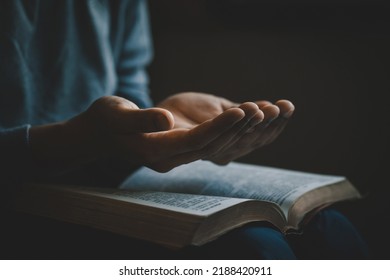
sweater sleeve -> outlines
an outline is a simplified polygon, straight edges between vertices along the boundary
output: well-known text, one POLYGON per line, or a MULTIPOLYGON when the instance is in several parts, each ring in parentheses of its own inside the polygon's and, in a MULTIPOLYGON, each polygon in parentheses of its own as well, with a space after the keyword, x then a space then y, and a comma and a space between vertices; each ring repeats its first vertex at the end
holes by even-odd
POLYGON ((120 41, 120 47, 117 59, 116 68, 118 80, 117 95, 128 99, 137 104, 141 108, 149 107, 153 104, 149 96, 147 67, 152 58, 152 41, 150 32, 147 2, 142 0, 137 1, 131 1, 127 2, 127 6, 122 8, 124 11, 117 24, 118 28, 122 30, 120 41))
MULTIPOLYGON (((151 60, 152 56, 152 46, 149 27, 147 4, 144 0, 126 0, 121 1, 109 1, 110 5, 110 16, 112 32, 110 34, 111 45, 115 62, 115 70, 117 73, 117 85, 115 94, 130 100, 137 104, 140 108, 150 107, 152 103, 149 97, 147 72, 146 68, 151 60)), ((9 185, 12 186, 21 181, 40 179, 40 174, 47 177, 49 174, 34 163, 28 143, 29 133, 29 125, 25 124, 17 127, 11 125, 4 128, 0 125, 0 186, 5 182, 9 185)), ((115 178, 121 178, 130 172, 132 168, 125 168, 125 164, 119 163, 113 160, 115 164, 107 160, 102 160, 101 162, 76 170, 85 177, 96 177, 96 170, 107 170, 107 177, 109 181, 115 178), (91 166, 90 170, 92 170, 90 176, 84 176, 85 170, 91 166)), ((28 118, 17 122, 21 124, 30 122, 28 118)), ((48 115, 51 116, 47 111, 41 111, 48 115)), ((70 173, 63 175, 71 177, 70 173)))

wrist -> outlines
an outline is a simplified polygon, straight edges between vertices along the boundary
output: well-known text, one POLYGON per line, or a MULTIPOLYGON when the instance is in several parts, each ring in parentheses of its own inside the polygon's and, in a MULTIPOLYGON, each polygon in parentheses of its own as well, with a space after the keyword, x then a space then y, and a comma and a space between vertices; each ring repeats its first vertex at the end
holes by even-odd
POLYGON ((54 168, 59 170, 72 168, 86 162, 94 160, 93 153, 87 143, 88 141, 85 136, 81 135, 76 127, 69 121, 30 127, 28 135, 28 143, 31 153, 33 161, 42 167, 54 168))

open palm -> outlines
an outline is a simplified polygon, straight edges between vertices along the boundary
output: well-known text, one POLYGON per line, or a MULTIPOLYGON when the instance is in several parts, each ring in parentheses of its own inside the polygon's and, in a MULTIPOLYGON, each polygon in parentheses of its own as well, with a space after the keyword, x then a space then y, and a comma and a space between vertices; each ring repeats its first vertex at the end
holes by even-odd
POLYGON ((186 92, 173 95, 161 102, 158 107, 169 110, 172 114, 175 120, 174 129, 193 128, 216 117, 231 108, 238 107, 245 113, 245 117, 233 126, 234 136, 227 141, 211 154, 205 156, 205 158, 219 164, 225 164, 254 150, 272 142, 282 131, 294 110, 292 103, 286 100, 281 100, 273 104, 267 101, 246 102, 241 104, 233 102, 223 98, 209 94, 202 93, 186 92))

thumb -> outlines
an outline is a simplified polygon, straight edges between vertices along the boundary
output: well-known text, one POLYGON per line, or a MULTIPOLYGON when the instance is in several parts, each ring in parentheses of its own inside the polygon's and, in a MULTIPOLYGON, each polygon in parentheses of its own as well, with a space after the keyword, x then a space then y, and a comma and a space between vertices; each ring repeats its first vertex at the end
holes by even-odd
POLYGON ((174 124, 174 118, 171 112, 167 110, 159 108, 151 108, 147 109, 129 109, 122 113, 123 114, 118 124, 124 129, 124 132, 152 132, 163 131, 168 130, 173 128, 174 124))
POLYGON ((87 111, 87 115, 91 117, 98 125, 115 133, 153 132, 172 129, 174 125, 174 118, 170 111, 160 108, 139 109, 137 105, 130 101, 120 97, 114 96, 108 96, 97 99, 87 111))

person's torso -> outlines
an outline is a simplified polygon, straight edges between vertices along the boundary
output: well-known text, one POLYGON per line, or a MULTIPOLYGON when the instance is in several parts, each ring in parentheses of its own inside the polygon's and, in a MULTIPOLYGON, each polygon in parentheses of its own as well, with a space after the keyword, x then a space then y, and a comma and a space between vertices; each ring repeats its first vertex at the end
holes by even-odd
POLYGON ((121 34, 116 34, 115 22, 112 18, 117 11, 112 11, 121 4, 113 4, 121 1, 99 0, 71 0, 65 1, 39 0, 6 0, 0 4, 1 15, 0 22, 0 127, 11 127, 25 123, 36 124, 65 120, 83 111, 99 96, 114 94, 117 82, 115 65, 120 46, 115 45, 116 39, 121 34))

